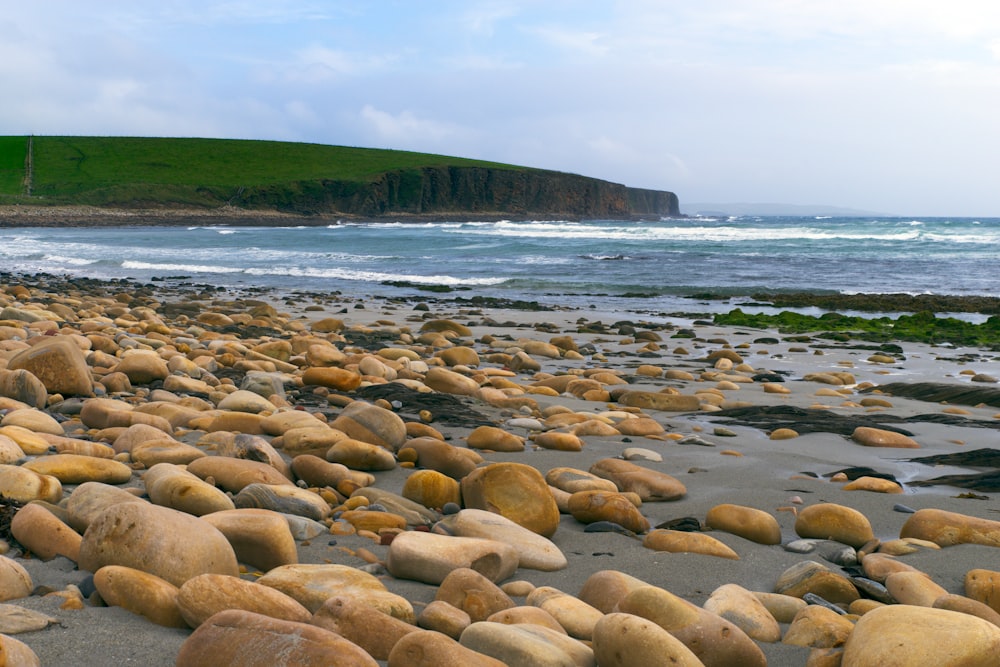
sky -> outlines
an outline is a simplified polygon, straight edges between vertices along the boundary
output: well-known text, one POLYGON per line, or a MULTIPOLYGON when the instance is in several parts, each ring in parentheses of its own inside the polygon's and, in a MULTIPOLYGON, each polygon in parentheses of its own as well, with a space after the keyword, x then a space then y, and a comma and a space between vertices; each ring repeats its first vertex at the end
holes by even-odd
POLYGON ((130 0, 4 0, 0 20, 0 134, 214 137, 281 140, 409 150, 490 160, 576 173, 633 186, 673 191, 684 202, 773 202, 843 206, 897 215, 1000 216, 1000 3, 995 0, 470 0, 161 0, 153 3, 130 0))

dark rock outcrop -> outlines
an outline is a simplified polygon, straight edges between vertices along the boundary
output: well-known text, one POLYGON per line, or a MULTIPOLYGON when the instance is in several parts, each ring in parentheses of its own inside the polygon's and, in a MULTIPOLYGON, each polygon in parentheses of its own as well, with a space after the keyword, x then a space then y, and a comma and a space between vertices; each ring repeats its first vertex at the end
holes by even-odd
POLYGON ((338 214, 375 218, 391 215, 408 216, 440 216, 452 213, 481 214, 485 216, 595 218, 617 219, 650 216, 656 217, 681 215, 675 193, 635 188, 577 175, 542 170, 469 167, 426 167, 385 172, 367 183, 330 180, 303 182, 287 185, 248 188, 240 198, 239 205, 251 208, 271 208, 286 212, 304 214, 338 214))

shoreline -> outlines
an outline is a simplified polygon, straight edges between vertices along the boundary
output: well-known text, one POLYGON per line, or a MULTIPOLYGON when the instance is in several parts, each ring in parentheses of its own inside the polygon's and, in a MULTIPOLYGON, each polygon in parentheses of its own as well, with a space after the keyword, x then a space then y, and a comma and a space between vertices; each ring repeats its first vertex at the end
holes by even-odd
MULTIPOLYGON (((398 222, 418 224, 423 223, 451 222, 458 219, 491 222, 508 220, 518 222, 540 220, 582 221, 590 218, 576 214, 556 213, 521 213, 481 211, 460 211, 422 214, 402 212, 370 216, 342 213, 297 214, 271 210, 227 207, 212 209, 114 208, 57 205, 51 206, 7 204, 0 206, 0 226, 29 227, 74 226, 80 227, 149 225, 154 226, 218 225, 257 226, 323 226, 347 223, 379 223, 398 222)), ((603 218, 610 220, 638 220, 661 219, 640 215, 603 218)), ((669 218, 684 219, 687 215, 676 215, 669 218)))
MULTIPOLYGON (((474 411, 515 437, 538 436, 516 419, 549 420, 560 414, 576 414, 593 432, 579 431, 579 451, 550 449, 531 439, 518 451, 476 450, 486 463, 526 463, 543 475, 562 465, 585 471, 606 458, 621 459, 630 448, 642 450, 631 462, 649 471, 670 475, 687 487, 680 500, 643 502, 638 509, 652 527, 687 516, 704 525, 709 511, 723 503, 752 507, 774 517, 784 546, 798 539, 796 517, 806 507, 828 502, 860 511, 882 543, 896 543, 909 514, 896 508, 943 510, 994 521, 999 518, 990 493, 948 486, 913 487, 911 481, 980 471, 963 465, 934 466, 909 461, 914 457, 967 452, 994 443, 1000 412, 988 405, 946 404, 864 391, 894 382, 936 382, 968 388, 995 388, 1000 361, 986 350, 899 343, 897 352, 880 352, 841 342, 679 318, 657 324, 613 312, 577 310, 535 312, 456 303, 448 300, 395 300, 355 294, 280 293, 264 289, 236 295, 193 284, 166 285, 84 279, 63 283, 62 278, 39 275, 0 283, 0 301, 7 310, 2 329, 8 362, 28 338, 90 334, 86 344, 107 346, 99 366, 89 365, 105 396, 137 406, 176 399, 214 411, 255 370, 286 378, 272 409, 315 413, 332 422, 365 388, 384 384, 391 373, 429 391, 403 394, 398 406, 386 403, 405 422, 435 429, 451 444, 467 452, 472 426, 461 417, 474 411), (920 449, 867 448, 832 430, 807 431, 789 439, 772 439, 776 427, 721 415, 737 408, 781 407, 908 430, 920 449), (146 350, 161 358, 210 356, 216 369, 204 375, 179 362, 173 375, 188 381, 215 376, 214 393, 165 391, 164 379, 123 385, 114 368, 129 347, 146 350), (320 342, 329 355, 323 365, 358 375, 361 387, 319 389, 302 381, 303 373, 320 362, 297 342, 320 342), (699 396, 697 409, 684 411, 643 410, 622 404, 623 389, 699 396), (836 471, 862 465, 900 480, 902 494, 844 489, 848 481, 830 478, 836 471), (395 349, 456 374, 451 384, 436 384, 416 365, 390 364, 395 349), (623 435, 622 422, 645 414, 663 429, 649 435, 623 435), (572 391, 542 391, 536 382, 568 373, 583 383, 572 391), (431 323, 453 323, 435 332, 431 323)), ((740 559, 652 550, 639 538, 616 532, 589 532, 583 522, 563 512, 551 540, 569 561, 566 568, 548 572, 520 567, 509 580, 551 587, 577 597, 586 578, 610 569, 633 576, 701 606, 717 587, 733 582, 751 591, 772 592, 782 572, 809 559, 843 572, 817 552, 797 553, 777 544, 763 545, 719 528, 703 532, 734 550, 740 559)), ((163 627, 124 609, 93 604, 88 574, 63 555, 50 560, 18 557, 16 546, 8 555, 29 571, 33 593, 5 603, 57 618, 48 628, 16 635, 45 663, 88 664, 135 661, 170 666, 192 631, 163 627)), ((439 587, 390 574, 385 569, 391 545, 337 521, 337 530, 295 542, 298 563, 341 564, 375 571, 388 590, 408 600, 418 614, 435 599, 439 587)), ((925 573, 948 593, 965 594, 964 577, 973 568, 995 569, 997 547, 964 544, 937 549, 924 546, 897 559, 925 573)), ((51 400, 39 411, 57 416, 67 439, 114 445, 113 430, 80 423, 83 397, 51 400)), ((175 428, 171 437, 212 457, 224 431, 208 433, 195 421, 175 428)), ((808 646, 755 641, 770 665, 804 665, 811 655, 808 646)), ((400 495, 413 472, 398 451, 392 468, 373 472, 374 487, 400 495)), ((144 489, 143 466, 136 466, 123 488, 144 489)), ((545 432, 568 433, 575 422, 545 426, 545 432)), ((78 485, 66 482, 62 490, 67 498, 78 485)), ((118 460, 132 462, 127 452, 118 452, 118 460)), ((11 403, 5 420, 20 411, 11 403)), ((243 579, 256 580, 251 567, 243 579)))

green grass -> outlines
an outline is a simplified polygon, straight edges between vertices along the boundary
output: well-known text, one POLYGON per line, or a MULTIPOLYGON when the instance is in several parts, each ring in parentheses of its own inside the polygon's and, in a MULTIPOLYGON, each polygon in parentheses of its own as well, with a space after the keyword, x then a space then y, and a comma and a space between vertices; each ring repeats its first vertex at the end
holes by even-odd
MULTIPOLYGON (((52 203, 69 202, 105 206, 141 204, 147 202, 175 205, 215 206, 238 197, 246 190, 299 192, 316 188, 325 182, 336 181, 345 185, 368 183, 387 172, 410 172, 425 167, 458 166, 511 169, 524 168, 483 161, 411 152, 283 142, 209 139, 99 137, 35 137, 33 194, 52 203)), ((15 138, 0 138, 0 142, 13 142, 15 138)))
POLYGON ((976 324, 950 317, 938 317, 933 313, 925 311, 893 318, 887 317, 868 318, 844 315, 834 312, 826 313, 818 317, 787 311, 775 315, 746 313, 738 308, 727 313, 714 315, 714 323, 725 326, 741 326, 755 328, 773 328, 784 334, 795 334, 819 332, 816 337, 837 340, 855 339, 881 343, 892 341, 907 341, 1000 349, 1000 316, 993 316, 981 324, 976 324))
POLYGON ((24 172, 27 142, 27 137, 6 136, 0 138, 0 195, 21 195, 23 191, 24 172))

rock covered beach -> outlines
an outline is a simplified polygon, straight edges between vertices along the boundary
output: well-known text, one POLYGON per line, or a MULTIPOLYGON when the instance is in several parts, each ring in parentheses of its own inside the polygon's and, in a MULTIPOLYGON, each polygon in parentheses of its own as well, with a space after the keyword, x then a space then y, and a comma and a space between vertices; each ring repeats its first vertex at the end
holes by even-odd
POLYGON ((209 287, 6 276, 0 287, 0 482, 6 550, 0 571, 2 649, 10 664, 659 665, 1000 665, 1000 517, 991 494, 997 483, 996 353, 912 344, 881 347, 681 320, 652 322, 592 311, 520 312, 431 301, 306 294, 229 293, 209 287), (934 383, 936 400, 908 396, 918 383, 934 383))

